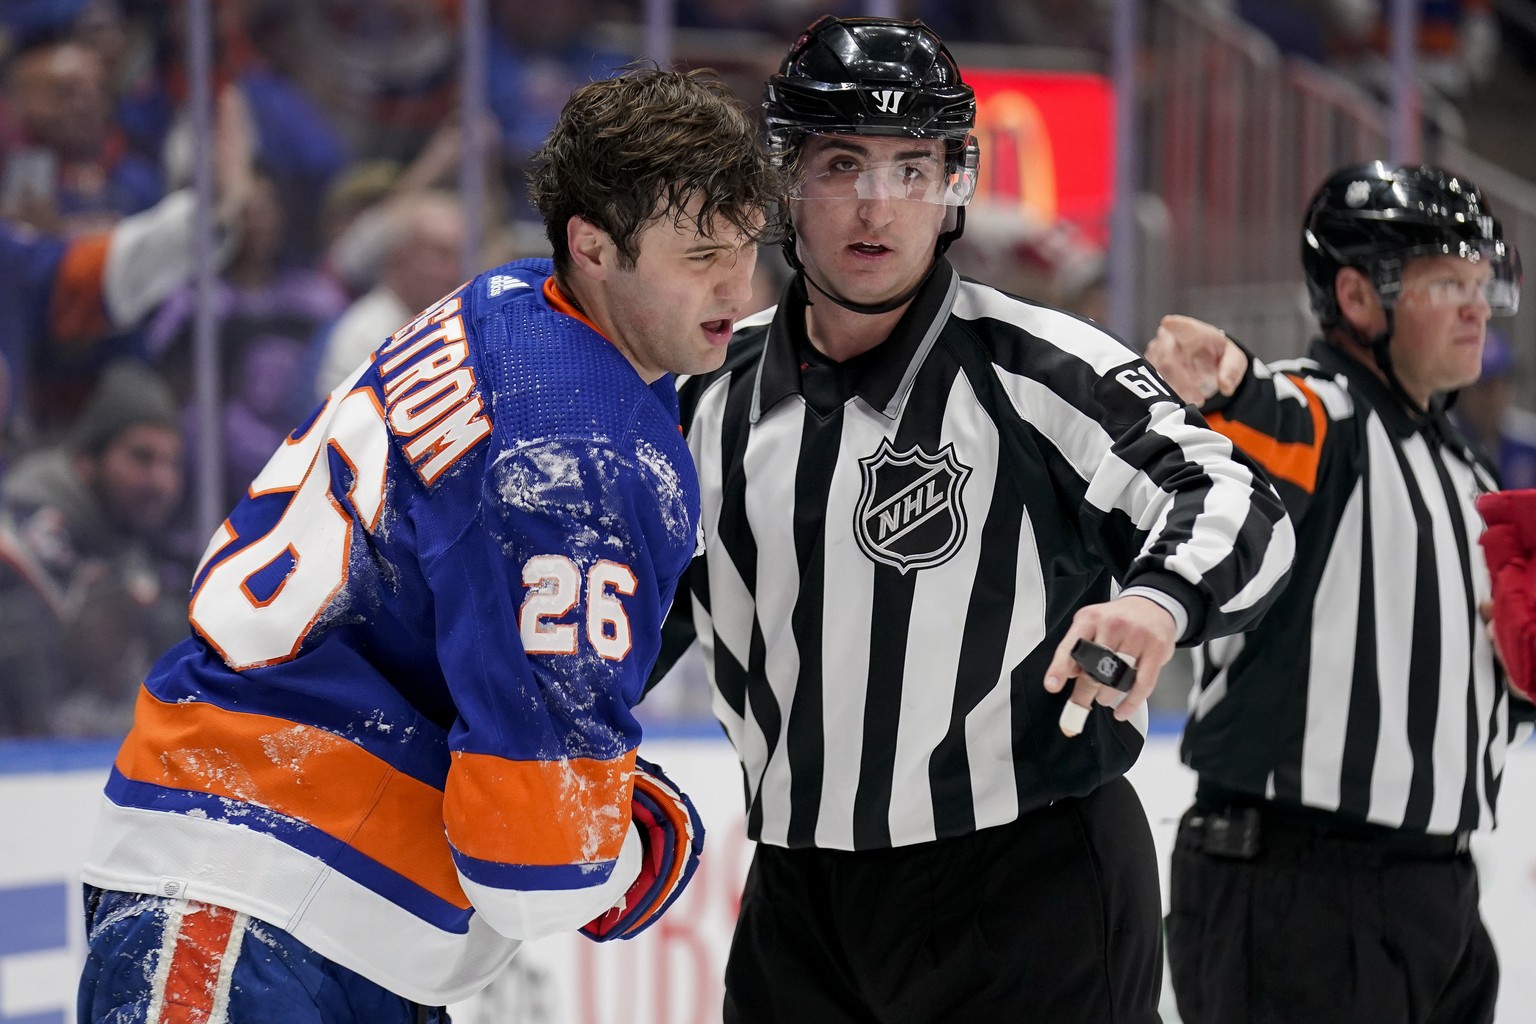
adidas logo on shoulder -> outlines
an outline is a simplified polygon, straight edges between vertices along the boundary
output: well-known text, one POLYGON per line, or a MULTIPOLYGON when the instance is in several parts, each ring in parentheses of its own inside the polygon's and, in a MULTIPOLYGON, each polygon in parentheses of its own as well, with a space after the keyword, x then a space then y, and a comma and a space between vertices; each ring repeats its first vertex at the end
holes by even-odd
POLYGON ((528 289, 532 286, 524 281, 513 276, 497 274, 489 278, 487 287, 488 297, 494 298, 506 292, 518 289, 528 289))

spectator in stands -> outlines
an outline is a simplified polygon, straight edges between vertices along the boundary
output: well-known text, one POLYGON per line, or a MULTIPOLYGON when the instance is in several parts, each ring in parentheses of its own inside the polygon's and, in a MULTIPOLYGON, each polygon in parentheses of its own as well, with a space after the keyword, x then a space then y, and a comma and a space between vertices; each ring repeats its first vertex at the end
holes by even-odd
POLYGON ((135 60, 142 55, 138 49, 140 40, 133 31, 123 10, 121 0, 85 0, 78 8, 70 24, 71 35, 79 42, 95 51, 102 61, 109 93, 115 98, 127 84, 135 60))
POLYGON ((320 265, 341 283, 348 293, 355 296, 365 293, 376 283, 377 267, 368 246, 359 244, 351 229, 358 219, 390 197, 394 186, 402 175, 397 162, 383 159, 355 161, 333 179, 322 204, 320 222, 324 251, 320 265))
POLYGON ((108 228, 125 215, 145 210, 160 199, 165 189, 158 165, 131 151, 111 120, 112 104, 104 63, 98 51, 68 38, 37 40, 10 57, 5 76, 5 100, 15 136, 4 155, 0 205, 6 216, 45 231, 75 235, 108 228))
MULTIPOLYGON (((152 208, 124 219, 111 229, 70 239, 42 235, 0 218, 0 311, 0 360, 6 364, 8 416, 0 420, 0 438, 9 443, 29 444, 30 435, 63 428, 78 411, 105 353, 130 347, 117 336, 147 317, 169 293, 189 279, 193 270, 193 198, 188 190, 169 195, 152 208)), ((215 233, 222 243, 217 256, 221 261, 232 248, 235 217, 249 195, 251 134, 246 109, 236 92, 228 91, 221 97, 214 148, 216 190, 215 233)))
MULTIPOLYGON (((352 139, 357 153, 403 161, 420 150, 434 131, 457 110, 460 67, 459 26, 452 10, 458 5, 417 0, 374 0, 365 4, 320 4, 317 28, 339 94, 334 100, 352 114, 352 139)), ((560 17, 567 3, 541 4, 522 28, 530 32, 540 31, 540 20, 560 17)))
MULTIPOLYGON (((378 283, 380 256, 379 241, 388 220, 379 213, 389 202, 439 189, 451 189, 457 181, 465 144, 464 132, 455 120, 442 125, 406 167, 387 159, 361 160, 349 166, 335 179, 322 204, 321 231, 326 244, 324 267, 354 295, 363 295, 378 283)), ((494 231, 504 219, 506 197, 488 180, 487 208, 482 211, 482 229, 494 231)), ((488 117, 483 129, 487 144, 497 136, 494 121, 488 117)), ((480 266, 495 265, 499 261, 482 259, 480 266)), ((547 248, 538 253, 529 255, 547 255, 547 248)))
MULTIPOLYGON (((138 0, 15 0, 0 5, 0 26, 10 30, 13 46, 20 47, 42 38, 71 39, 95 51, 102 63, 106 88, 114 104, 152 65, 152 36, 144 15, 155 9, 138 0), (125 3, 132 3, 139 16, 130 20, 125 9, 125 3)), ((145 150, 134 145, 133 133, 125 130, 131 148, 158 163, 158 150, 145 150)), ((119 129, 126 127, 115 113, 113 119, 119 129)))
MULTIPOLYGON (((1419 0, 1415 62, 1420 91, 1422 130, 1427 139, 1447 138, 1460 140, 1467 134, 1466 120, 1457 105, 1465 101, 1473 89, 1487 82, 1496 71, 1500 40, 1498 22, 1490 0, 1419 0)), ((1397 90, 1397 71, 1390 57, 1393 19, 1392 5, 1383 0, 1334 0, 1338 5, 1349 9, 1351 16, 1342 22, 1329 40, 1333 67, 1383 103, 1390 104, 1397 90)))
POLYGON ((1462 389, 1452 415, 1458 426, 1489 455, 1499 469, 1503 489, 1536 488, 1536 416, 1515 406, 1517 372, 1513 352, 1501 333, 1489 328, 1482 353, 1482 373, 1478 381, 1462 389))
POLYGON ((463 257, 466 228, 461 204, 451 192, 431 191, 400 196, 364 216, 354 230, 373 233, 378 273, 376 286, 351 305, 325 334, 320 343, 322 352, 314 382, 314 397, 321 398, 351 373, 390 334, 409 321, 414 314, 461 284, 466 274, 463 257))
MULTIPOLYGON (((222 394, 226 401, 235 390, 234 369, 242 364, 246 348, 263 337, 281 336, 301 345, 309 343, 321 326, 337 317, 346 306, 346 295, 329 277, 312 270, 281 265, 286 216, 271 178, 258 172, 240 222, 240 241, 227 269, 216 283, 213 299, 225 378, 222 394)), ((197 297, 190 286, 171 295, 148 327, 148 348, 181 402, 192 400, 192 332, 197 297)), ((238 477, 234 463, 228 463, 221 488, 231 502, 243 494, 250 477, 238 477)), ((287 379, 273 384, 290 396, 305 386, 295 366, 287 379)))
MULTIPOLYGON (((1500 35, 1492 0, 1420 0, 1417 22, 1417 71, 1425 83, 1453 101, 1464 99, 1477 86, 1487 81, 1495 71, 1500 35)), ((1390 4, 1378 3, 1379 11, 1372 38, 1376 51, 1388 52, 1391 27, 1390 4)))
POLYGON ((534 0, 492 0, 490 13, 492 28, 488 44, 488 106, 499 124, 506 162, 516 177, 529 155, 541 144, 570 93, 587 82, 611 77, 635 56, 600 40, 593 31, 602 14, 597 0, 563 0, 558 5, 534 0))
MULTIPOLYGON (((286 0, 246 0, 238 4, 216 4, 216 77, 235 86, 249 110, 255 141, 256 158, 276 187, 290 221, 281 258, 285 264, 311 263, 319 250, 319 204, 332 177, 346 164, 349 154, 343 134, 317 101, 310 77, 306 56, 324 44, 314 41, 315 5, 286 0)), ((162 159, 173 184, 191 180, 192 128, 186 110, 189 90, 185 2, 178 0, 159 9, 149 27, 155 30, 151 66, 135 76, 118 103, 116 116, 138 150, 162 159)))
POLYGON ((163 167, 164 143, 177 115, 177 104, 185 99, 186 79, 179 60, 170 58, 165 26, 185 13, 162 4, 149 5, 140 0, 86 0, 73 15, 67 29, 73 38, 97 51, 103 61, 113 101, 113 121, 131 151, 163 167))
MULTIPOLYGON (((230 387, 222 411, 222 437, 228 497, 242 495, 245 483, 253 479, 310 406, 307 391, 295 384, 304 381, 308 358, 308 345, 280 334, 254 336, 234 357, 239 360, 232 370, 230 387), (295 409, 297 403, 303 403, 304 409, 295 409)), ((196 452, 200 411, 194 403, 183 409, 182 426, 194 456, 196 452)))
POLYGON ((0 735, 122 735, 130 724, 137 685, 157 653, 187 631, 181 606, 191 567, 170 565, 157 551, 155 540, 182 498, 183 449, 174 402, 166 385, 140 364, 126 361, 109 367, 67 444, 35 453, 17 464, 0 491, 0 656, 0 735))
POLYGON ((254 4, 246 28, 254 57, 235 80, 250 107, 257 138, 257 160, 270 174, 289 219, 281 257, 285 263, 311 263, 319 253, 318 216, 327 185, 348 161, 349 150, 340 132, 328 116, 301 87, 296 78, 301 72, 289 55, 298 50, 291 34, 298 19, 293 16, 294 3, 254 4))

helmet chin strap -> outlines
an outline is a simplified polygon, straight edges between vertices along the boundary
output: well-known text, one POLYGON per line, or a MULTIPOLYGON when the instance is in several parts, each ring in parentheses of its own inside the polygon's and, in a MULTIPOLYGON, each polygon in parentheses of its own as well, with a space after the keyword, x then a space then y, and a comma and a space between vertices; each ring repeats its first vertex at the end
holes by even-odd
MULTIPOLYGON (((927 271, 914 285, 894 298, 880 303, 859 303, 840 295, 819 283, 809 274, 798 255, 797 241, 792 222, 788 220, 782 245, 786 260, 802 281, 838 305, 857 313, 868 315, 879 315, 895 310, 906 304, 922 289, 937 267, 938 260, 954 241, 964 233, 965 207, 956 207, 957 223, 955 228, 938 235, 934 257, 927 271)), ((802 287, 806 294, 808 304, 813 304, 806 289, 802 287)))
MULTIPOLYGON (((811 287, 840 306, 857 313, 869 315, 883 314, 899 308, 909 302, 923 286, 932 274, 937 265, 936 259, 931 263, 927 272, 911 287, 894 298, 881 303, 858 303, 836 294, 823 286, 810 276, 803 266, 798 268, 800 278, 811 287)), ((807 304, 814 304, 810 299, 807 292, 807 304)))
POLYGON ((1365 333, 1346 318, 1342 320, 1342 326, 1352 340, 1369 350, 1375 363, 1385 377, 1390 389, 1407 408, 1412 418, 1421 422, 1432 420, 1435 410, 1423 406, 1406 391, 1395 369, 1391 356, 1390 345, 1395 329, 1395 311, 1389 307, 1384 309, 1386 320, 1385 330, 1373 336, 1365 333))

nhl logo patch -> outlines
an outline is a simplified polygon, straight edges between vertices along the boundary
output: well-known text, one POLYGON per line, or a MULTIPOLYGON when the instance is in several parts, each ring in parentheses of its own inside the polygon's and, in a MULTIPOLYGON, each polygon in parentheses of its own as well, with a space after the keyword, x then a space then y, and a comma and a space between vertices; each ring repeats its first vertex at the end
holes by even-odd
POLYGON ((972 470, 957 460, 952 443, 933 456, 916 447, 898 454, 886 438, 873 455, 859 460, 863 486, 855 510, 855 535, 862 551, 873 561, 893 566, 901 572, 938 565, 950 559, 965 541, 967 523, 961 493, 972 470))

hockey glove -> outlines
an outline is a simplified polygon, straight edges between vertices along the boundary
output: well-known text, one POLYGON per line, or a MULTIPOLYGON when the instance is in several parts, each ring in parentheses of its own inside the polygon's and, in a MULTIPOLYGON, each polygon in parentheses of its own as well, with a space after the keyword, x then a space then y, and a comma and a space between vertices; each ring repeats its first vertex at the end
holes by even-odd
POLYGON ((1483 495, 1477 498, 1477 507, 1487 526, 1480 540, 1491 577, 1494 609, 1492 623, 1511 688, 1528 699, 1536 700, 1536 490, 1514 490, 1483 495))
POLYGON ((695 872, 704 843, 704 827, 690 800, 656 766, 637 757, 633 779, 632 818, 642 838, 644 848, 639 876, 615 906, 579 930, 593 941, 633 938, 658 919, 681 893, 695 872))

